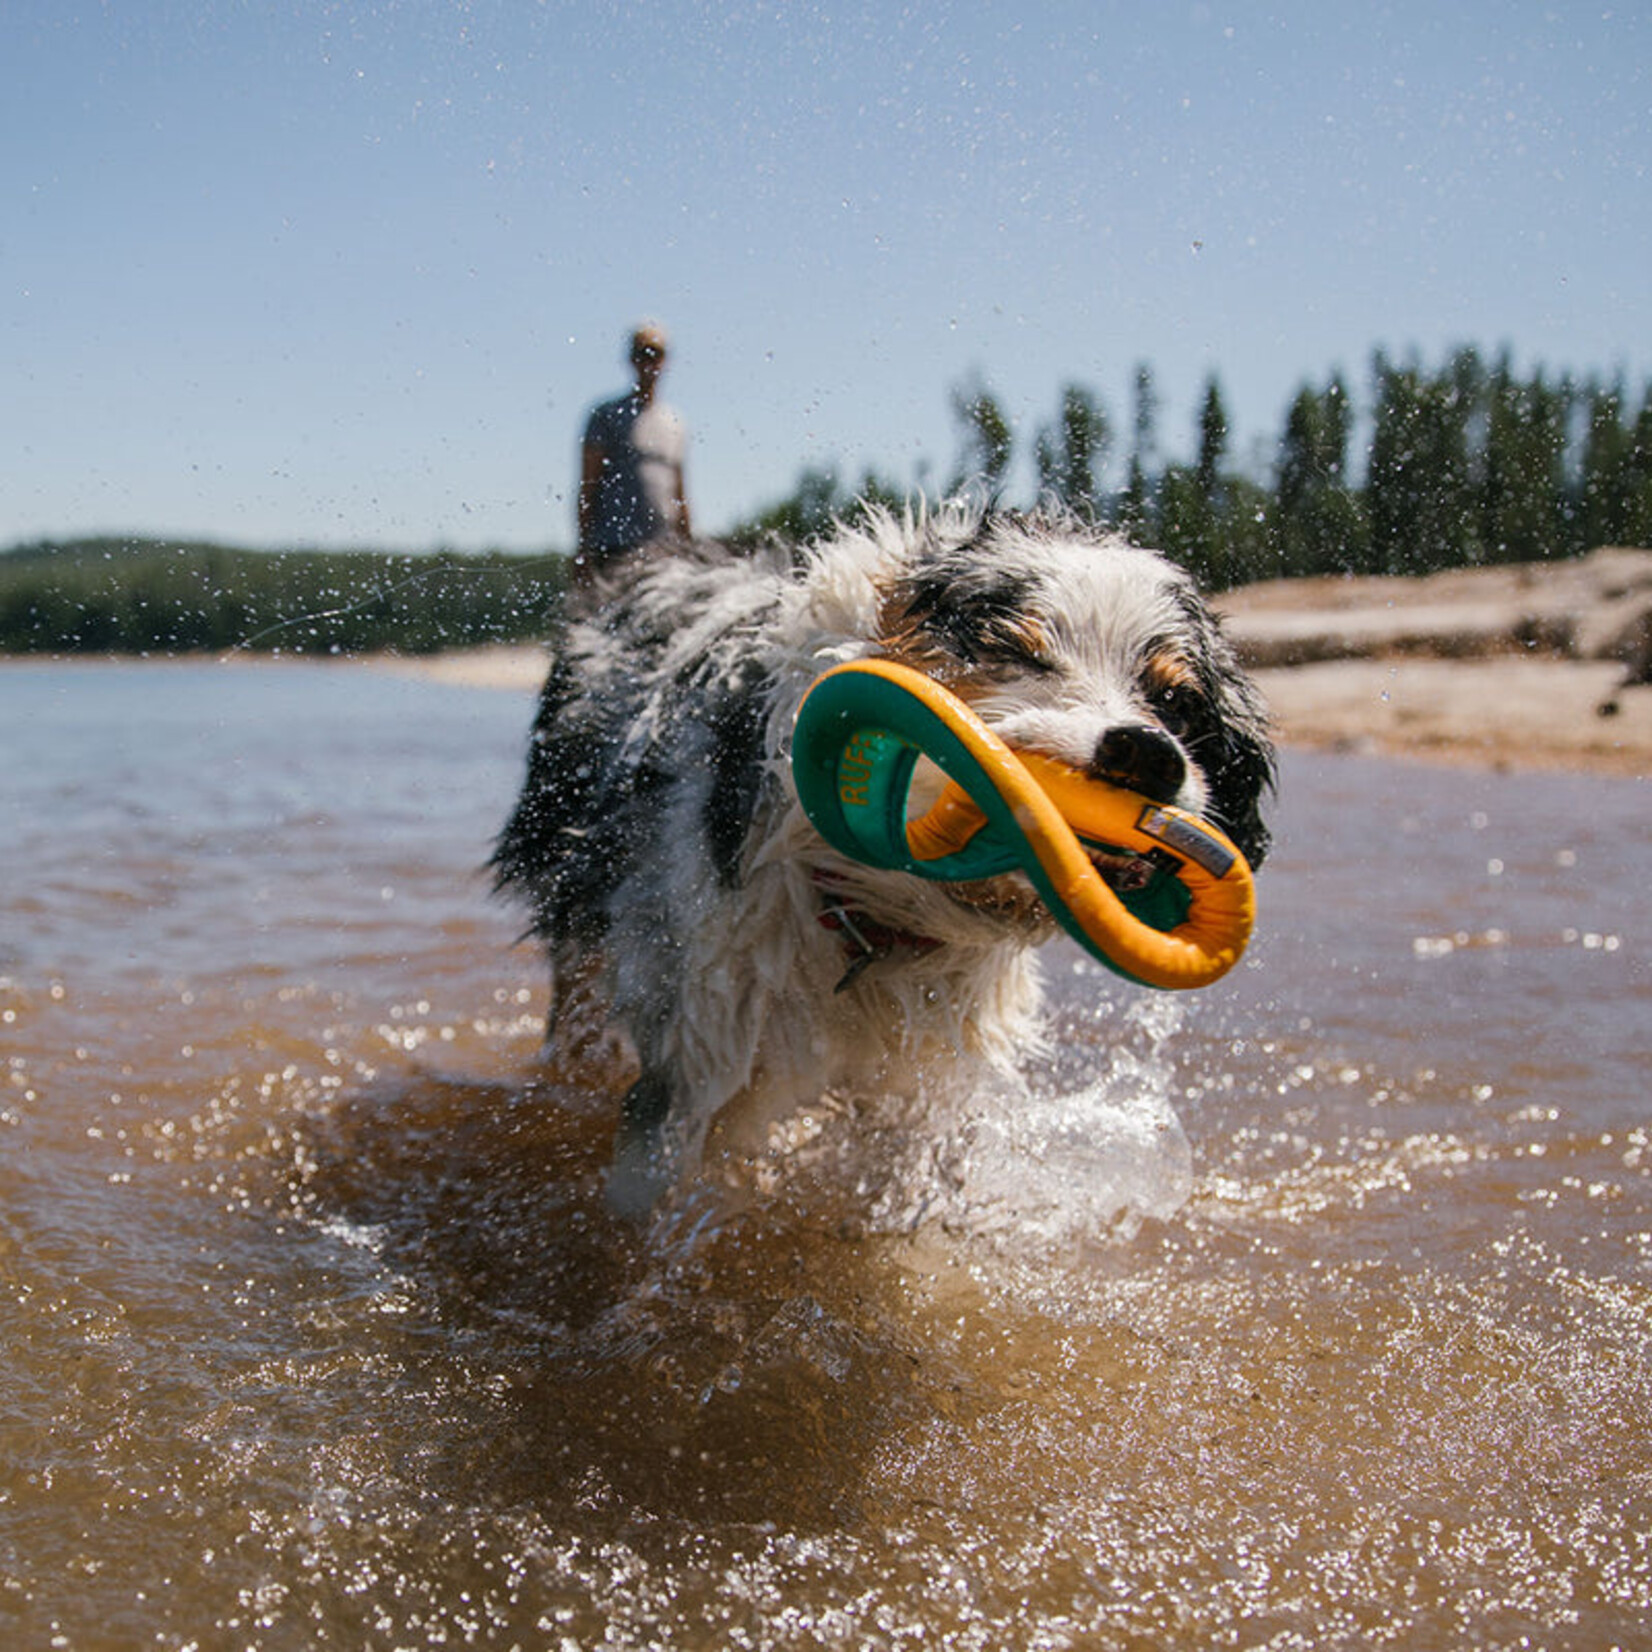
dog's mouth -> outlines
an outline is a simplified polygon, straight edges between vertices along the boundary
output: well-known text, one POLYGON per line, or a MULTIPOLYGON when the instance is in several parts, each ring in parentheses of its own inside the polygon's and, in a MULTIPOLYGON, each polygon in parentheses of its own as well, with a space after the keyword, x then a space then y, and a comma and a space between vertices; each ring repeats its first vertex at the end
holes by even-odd
POLYGON ((993 878, 952 882, 944 886, 948 897, 971 912, 1035 936, 1055 933, 1055 919, 1029 881, 1021 873, 1008 873, 993 878))
MULTIPOLYGON (((950 883, 945 886, 951 898, 972 911, 1016 927, 1034 932, 1053 931, 1056 926, 1054 917, 1027 878, 1017 871, 990 878, 950 883)), ((1141 855, 1085 844, 1089 860, 1108 887, 1121 896, 1146 890, 1158 869, 1152 860, 1141 855)))
MULTIPOLYGON (((1054 919, 1028 879, 1021 872, 1008 872, 988 878, 950 882, 945 887, 954 900, 972 910, 1022 928, 1037 930, 1054 927, 1054 919)), ((1143 855, 1081 840, 1082 847, 1096 872, 1114 893, 1122 896, 1145 890, 1155 877, 1155 861, 1143 855)), ((945 784, 945 776, 924 756, 917 765, 908 802, 909 817, 916 817, 931 805, 945 784)))
POLYGON ((1117 894, 1135 893, 1145 889, 1152 880, 1156 869, 1154 863, 1147 857, 1125 851, 1112 850, 1085 844, 1088 858, 1106 884, 1117 894))

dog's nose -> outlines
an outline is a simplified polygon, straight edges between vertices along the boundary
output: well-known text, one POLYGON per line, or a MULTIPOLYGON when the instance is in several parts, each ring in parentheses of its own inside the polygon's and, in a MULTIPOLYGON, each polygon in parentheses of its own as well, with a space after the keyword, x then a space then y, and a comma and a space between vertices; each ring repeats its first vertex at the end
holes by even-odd
POLYGON ((1186 776, 1186 764, 1180 748, 1166 732, 1145 725, 1125 725, 1108 730, 1099 740, 1090 769, 1095 777, 1141 793, 1156 802, 1169 803, 1179 794, 1186 776))

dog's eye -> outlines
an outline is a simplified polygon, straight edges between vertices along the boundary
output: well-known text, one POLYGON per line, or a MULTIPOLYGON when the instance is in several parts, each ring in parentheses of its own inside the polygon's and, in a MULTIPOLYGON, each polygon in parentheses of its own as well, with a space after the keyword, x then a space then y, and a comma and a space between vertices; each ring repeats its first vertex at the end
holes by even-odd
POLYGON ((971 653, 975 661, 983 665, 1041 673, 1055 669, 1042 650, 1040 637, 1032 632, 1015 627, 993 627, 972 639, 971 653))
POLYGON ((1182 682, 1161 680, 1147 684, 1147 699, 1155 713, 1166 726, 1178 731, 1184 730, 1196 721, 1201 705, 1201 698, 1197 690, 1190 685, 1182 682))
POLYGON ((1048 651, 1045 631, 1037 621, 1023 612, 987 616, 967 638, 965 656, 980 665, 1024 672, 1044 673, 1055 669, 1048 651))

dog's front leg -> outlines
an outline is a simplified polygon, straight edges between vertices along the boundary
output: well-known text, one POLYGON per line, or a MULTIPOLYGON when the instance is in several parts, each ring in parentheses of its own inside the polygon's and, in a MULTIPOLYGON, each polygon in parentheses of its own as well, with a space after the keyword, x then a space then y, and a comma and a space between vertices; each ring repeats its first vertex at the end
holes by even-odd
POLYGON ((672 1095, 667 1081, 659 1074, 645 1071, 623 1097, 612 1165, 608 1175, 607 1190, 609 1206, 621 1215, 636 1217, 645 1216, 669 1182, 670 1166, 664 1127, 671 1108, 672 1095))

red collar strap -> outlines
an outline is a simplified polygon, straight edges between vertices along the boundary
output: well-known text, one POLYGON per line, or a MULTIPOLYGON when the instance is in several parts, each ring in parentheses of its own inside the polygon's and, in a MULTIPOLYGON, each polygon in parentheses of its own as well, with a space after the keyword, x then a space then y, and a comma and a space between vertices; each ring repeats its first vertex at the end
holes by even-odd
POLYGON ((848 965, 833 992, 841 992, 848 988, 868 966, 903 951, 914 957, 921 957, 944 944, 938 940, 884 924, 856 909, 835 893, 839 881, 828 872, 816 871, 814 880, 822 893, 822 905, 817 918, 823 927, 836 931, 842 936, 848 965))

